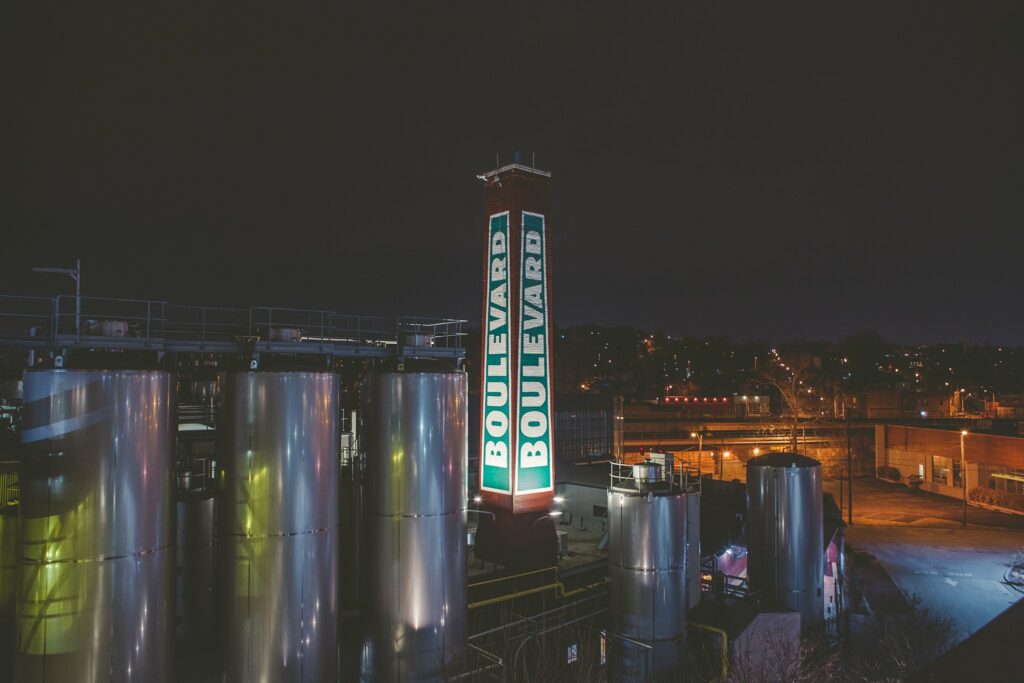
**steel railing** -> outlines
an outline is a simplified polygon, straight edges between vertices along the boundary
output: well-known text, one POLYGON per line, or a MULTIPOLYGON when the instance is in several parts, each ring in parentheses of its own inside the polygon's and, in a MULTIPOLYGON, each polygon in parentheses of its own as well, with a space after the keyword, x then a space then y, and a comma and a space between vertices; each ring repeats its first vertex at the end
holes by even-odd
POLYGON ((610 461, 610 489, 631 492, 636 491, 657 490, 656 485, 661 484, 664 490, 675 492, 701 493, 701 477, 698 468, 683 464, 675 465, 646 460, 629 463, 610 461), (640 465, 654 474, 637 480, 634 465, 640 465))
POLYGON ((0 336, 12 339, 49 341, 52 337, 54 320, 54 300, 49 298, 0 295, 0 336))
POLYGON ((178 305, 160 301, 60 295, 52 299, 0 295, 0 340, 59 344, 104 341, 125 346, 183 344, 203 346, 208 343, 232 343, 250 342, 315 346, 425 346, 461 350, 465 321, 457 319, 409 316, 391 317, 345 315, 333 311, 268 307, 238 308, 178 305))

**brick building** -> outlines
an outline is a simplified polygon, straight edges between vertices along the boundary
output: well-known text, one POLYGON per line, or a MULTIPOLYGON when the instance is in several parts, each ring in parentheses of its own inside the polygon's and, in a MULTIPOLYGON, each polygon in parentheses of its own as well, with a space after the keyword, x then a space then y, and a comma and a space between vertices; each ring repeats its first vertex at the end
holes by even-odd
MULTIPOLYGON (((898 471, 900 481, 906 483, 911 474, 919 476, 923 479, 922 488, 940 494, 957 497, 962 496, 963 474, 960 463, 960 432, 955 429, 946 429, 889 425, 876 425, 875 466, 889 466, 898 471)), ((1017 493, 1024 493, 1024 437, 987 434, 972 432, 965 437, 966 481, 969 489, 979 486, 1017 493)))

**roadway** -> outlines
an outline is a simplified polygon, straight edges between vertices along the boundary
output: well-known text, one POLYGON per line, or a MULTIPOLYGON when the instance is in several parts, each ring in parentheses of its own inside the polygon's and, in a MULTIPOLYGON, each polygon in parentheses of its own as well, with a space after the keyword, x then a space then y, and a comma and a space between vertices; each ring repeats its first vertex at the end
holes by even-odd
MULTIPOLYGON (((846 529, 847 543, 855 549, 873 555, 900 592, 907 597, 918 596, 925 607, 952 620, 957 642, 976 631, 1024 596, 1003 582, 1009 563, 1024 544, 1024 517, 972 507, 968 508, 968 528, 962 528, 962 501, 865 477, 854 479, 854 525, 846 529)), ((883 581, 878 581, 869 568, 862 578, 868 599, 875 610, 894 607, 883 581)), ((839 501, 838 481, 825 482, 825 488, 839 501)))
MULTIPOLYGON (((1024 595, 1003 582, 1011 559, 1024 545, 1024 529, 963 529, 856 525, 845 530, 847 542, 857 550, 873 555, 906 597, 918 596, 924 606, 936 614, 952 619, 956 641, 966 638, 1007 609, 1024 595)), ((876 604, 872 608, 884 607, 876 604)))
MULTIPOLYGON (((855 477, 853 482, 854 494, 854 525, 871 525, 958 528, 962 526, 963 507, 961 499, 920 491, 913 491, 902 485, 890 483, 871 477, 855 477)), ((1009 514, 968 506, 968 525, 973 528, 1010 528, 1024 530, 1024 516, 1009 514)), ((838 505, 841 499, 838 480, 832 479, 824 481, 824 490, 832 495, 838 505)), ((846 493, 844 489, 843 496, 843 519, 848 520, 846 493)))

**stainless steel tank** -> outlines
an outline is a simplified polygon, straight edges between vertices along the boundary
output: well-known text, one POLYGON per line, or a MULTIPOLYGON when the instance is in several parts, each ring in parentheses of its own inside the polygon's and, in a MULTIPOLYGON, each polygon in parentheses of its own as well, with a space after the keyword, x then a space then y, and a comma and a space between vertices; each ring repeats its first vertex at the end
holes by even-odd
POLYGON ((220 604, 224 680, 230 682, 335 682, 338 677, 337 599, 339 587, 338 566, 338 528, 339 378, 336 374, 316 372, 243 372, 230 374, 226 380, 218 457, 223 470, 223 487, 218 505, 218 597, 220 604))
POLYGON ((172 481, 173 449, 172 381, 168 373, 155 371, 91 371, 58 369, 26 371, 22 439, 21 505, 22 533, 20 545, 16 629, 15 680, 26 682, 53 681, 167 681, 171 676, 173 637, 174 514, 172 481))
POLYGON ((822 477, 820 462, 794 453, 770 453, 749 460, 747 464, 747 504, 748 574, 751 591, 766 591, 778 604, 801 614, 801 625, 804 630, 812 628, 824 621, 823 584, 824 571, 822 477))
POLYGON ((2 505, 0 509, 0 680, 13 680, 12 659, 12 648, 14 641, 15 600, 16 590, 18 539, 18 505, 2 505))
POLYGON ((611 619, 609 663, 609 681, 675 681, 684 679, 686 613, 687 609, 687 520, 689 496, 678 480, 668 481, 667 472, 660 475, 664 480, 662 486, 652 487, 649 472, 638 482, 613 462, 612 484, 608 491, 610 607, 611 619))
POLYGON ((365 611, 369 625, 362 655, 363 681, 438 681, 458 667, 465 649, 467 610, 466 588, 467 384, 465 372, 377 372, 370 379, 366 405, 365 530, 367 537, 365 611))
POLYGON ((176 637, 181 651, 202 651, 210 649, 214 644, 215 598, 214 555, 215 529, 215 500, 211 492, 199 491, 178 491, 176 505, 176 637))
POLYGON ((684 481, 687 491, 686 535, 687 551, 687 589, 688 605, 691 609, 699 605, 702 597, 701 584, 701 552, 700 537, 701 515, 700 511, 701 499, 700 480, 699 473, 694 473, 690 478, 684 481))

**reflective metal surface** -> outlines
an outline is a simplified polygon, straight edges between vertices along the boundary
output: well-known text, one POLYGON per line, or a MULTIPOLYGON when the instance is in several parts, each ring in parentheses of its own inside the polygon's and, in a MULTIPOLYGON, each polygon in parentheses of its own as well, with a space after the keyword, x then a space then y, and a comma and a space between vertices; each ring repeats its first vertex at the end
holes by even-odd
POLYGON ((177 520, 176 533, 176 635, 180 652, 212 648, 214 632, 214 575, 215 499, 210 494, 179 492, 176 507, 177 520))
POLYGON ((801 613, 802 628, 806 629, 821 623, 825 617, 822 591, 824 570, 822 484, 821 466, 817 461, 797 454, 773 453, 747 461, 747 497, 748 573, 751 591, 766 590, 780 605, 801 613))
POLYGON ((687 601, 687 517, 688 497, 686 493, 647 494, 626 492, 617 489, 608 491, 610 607, 612 617, 609 681, 674 681, 683 679, 687 601))
POLYGON ((308 372, 246 372, 227 375, 217 457, 223 461, 223 490, 218 505, 218 575, 224 680, 232 682, 335 682, 338 677, 337 600, 338 589, 338 532, 339 380, 336 374, 308 372))
POLYGON ((172 385, 168 373, 153 371, 32 370, 25 373, 25 403, 23 417, 21 491, 22 539, 20 544, 16 628, 15 681, 148 682, 169 680, 173 639, 173 601, 172 385))
POLYGON ((364 610, 370 621, 362 659, 363 681, 439 681, 459 665, 466 643, 466 523, 467 393, 466 375, 461 372, 412 372, 408 373, 378 373, 371 377, 366 406, 367 463, 364 491, 367 550, 365 565, 366 588, 364 610))
POLYGON ((701 552, 700 538, 701 502, 701 495, 700 491, 687 493, 686 535, 687 551, 687 589, 688 605, 691 609, 700 604, 702 594, 701 587, 701 572, 700 568, 701 552))
POLYGON ((13 673, 12 660, 14 637, 15 600, 16 590, 17 550, 18 536, 17 532, 18 516, 18 507, 14 505, 0 506, 0 680, 12 680, 13 673))

